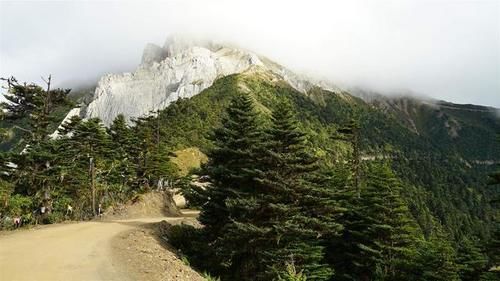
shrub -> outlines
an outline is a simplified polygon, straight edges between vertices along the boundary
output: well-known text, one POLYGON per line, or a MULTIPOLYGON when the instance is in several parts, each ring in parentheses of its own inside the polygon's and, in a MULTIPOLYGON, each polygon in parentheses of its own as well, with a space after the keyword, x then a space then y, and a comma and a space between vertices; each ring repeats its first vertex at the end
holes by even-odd
POLYGON ((286 266, 285 270, 282 272, 278 273, 278 281, 306 281, 307 277, 303 274, 303 271, 297 272, 297 271, 293 263, 287 263, 286 266))
POLYGON ((213 277, 208 273, 206 271, 204 272, 203 272, 202 276, 208 281, 220 281, 220 278, 218 277, 213 277))
POLYGON ((56 212, 65 213, 67 209, 67 205, 73 205, 73 201, 70 197, 64 196, 62 196, 54 200, 53 207, 53 211, 56 212))
POLYGON ((190 266, 190 264, 189 260, 186 256, 182 256, 181 258, 181 262, 182 261, 184 265, 189 266, 190 266))
POLYGON ((53 212, 49 214, 48 214, 43 218, 42 223, 47 224, 51 224, 60 222, 64 220, 64 215, 61 213, 57 212, 53 212))
POLYGON ((0 219, 0 229, 3 230, 10 230, 14 228, 13 221, 13 219, 9 217, 3 217, 1 218, 0 219))
POLYGON ((180 225, 175 225, 169 228, 167 235, 168 240, 171 245, 177 249, 178 249, 181 254, 181 259, 184 261, 188 261, 190 265, 202 271, 206 270, 212 273, 219 273, 221 269, 220 264, 213 250, 209 245, 205 238, 205 234, 203 229, 198 229, 189 225, 182 224, 180 225))
POLYGON ((23 196, 19 194, 17 194, 9 198, 8 209, 8 213, 12 216, 19 216, 23 214, 31 213, 33 208, 33 202, 32 198, 27 196, 23 196))
POLYGON ((167 237, 171 245, 175 247, 185 254, 189 253, 193 251, 192 247, 195 240, 199 240, 200 236, 200 230, 197 229, 189 225, 182 224, 180 225, 175 225, 171 227, 167 235, 167 237))

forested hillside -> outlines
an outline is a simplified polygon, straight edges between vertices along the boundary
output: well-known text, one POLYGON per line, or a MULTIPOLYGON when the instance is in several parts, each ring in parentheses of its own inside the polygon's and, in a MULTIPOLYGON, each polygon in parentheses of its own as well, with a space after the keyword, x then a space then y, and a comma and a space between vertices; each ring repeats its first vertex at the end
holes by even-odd
MULTIPOLYGON (((368 162, 373 159, 390 158, 397 175, 405 180, 408 202, 427 233, 432 232, 433 224, 436 220, 447 226, 458 237, 463 233, 474 233, 482 237, 489 237, 488 226, 493 218, 493 210, 488 202, 496 191, 487 186, 487 174, 493 170, 495 166, 475 163, 472 159, 495 159, 500 159, 500 153, 495 137, 495 132, 500 132, 500 121, 492 114, 487 113, 482 117, 487 121, 476 128, 476 133, 472 130, 463 138, 472 139, 481 139, 481 143, 469 143, 467 149, 481 151, 473 155, 468 151, 463 153, 452 145, 446 146, 448 150, 441 149, 441 138, 416 134, 405 126, 393 114, 386 114, 357 98, 345 93, 331 93, 318 89, 310 93, 308 97, 283 84, 274 84, 259 76, 242 74, 222 78, 201 94, 189 100, 181 100, 160 113, 161 124, 168 124, 167 133, 173 139, 172 144, 179 148, 195 146, 205 150, 211 148, 211 143, 207 138, 211 130, 219 124, 223 110, 227 105, 231 96, 239 92, 249 92, 257 101, 257 109, 265 115, 280 102, 289 101, 293 106, 302 128, 309 136, 308 140, 315 154, 330 165, 339 161, 351 153, 349 142, 339 140, 337 131, 347 126, 354 120, 359 120, 361 158, 368 162), (450 147, 456 151, 450 153, 450 147)), ((433 121, 428 121, 435 126, 440 123, 433 121)))
POLYGON ((29 101, 18 103, 19 115, 5 115, 3 128, 24 119, 25 129, 36 133, 23 135, 23 144, 30 144, 24 153, 13 150, 2 153, 2 214, 25 217, 29 221, 34 210, 45 205, 52 213, 44 218, 48 222, 63 220, 67 204, 73 205, 79 218, 91 217, 96 211, 96 204, 111 205, 157 186, 166 179, 182 183, 177 167, 171 160, 174 151, 195 146, 209 156, 209 163, 196 173, 208 176, 212 187, 205 190, 187 187, 185 191, 193 206, 201 206, 201 231, 181 226, 171 240, 190 260, 191 264, 225 280, 274 280, 350 280, 496 280, 495 274, 487 271, 499 262, 493 249, 498 212, 492 201, 499 196, 499 185, 489 185, 489 176, 496 168, 492 163, 500 160, 500 150, 494 135, 500 132, 500 121, 492 111, 446 104, 431 105, 410 105, 403 111, 372 102, 368 103, 346 92, 329 92, 316 87, 304 95, 267 71, 253 70, 220 78, 213 85, 192 98, 178 100, 165 109, 129 123, 120 115, 108 129, 97 119, 83 120, 76 116, 61 129, 61 138, 51 139, 46 136, 52 129, 48 116, 59 116, 59 110, 69 102, 63 97, 46 105, 47 93, 41 87, 25 88, 19 84, 11 93, 29 101))

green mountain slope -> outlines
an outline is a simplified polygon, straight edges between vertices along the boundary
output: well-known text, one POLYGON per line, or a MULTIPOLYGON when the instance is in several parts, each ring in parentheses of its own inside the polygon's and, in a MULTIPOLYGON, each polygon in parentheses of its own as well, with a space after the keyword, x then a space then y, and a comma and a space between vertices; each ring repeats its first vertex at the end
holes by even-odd
POLYGON ((202 150, 209 148, 208 133, 219 124, 223 110, 228 104, 231 97, 239 92, 249 92, 258 103, 258 109, 267 115, 280 100, 288 100, 293 104, 304 130, 310 134, 310 142, 316 154, 328 165, 335 165, 351 152, 348 144, 335 139, 335 131, 356 116, 360 116, 363 160, 370 161, 377 158, 392 159, 393 168, 405 182, 405 197, 413 214, 426 234, 436 232, 442 224, 455 239, 471 235, 488 238, 495 211, 488 202, 498 191, 486 186, 486 174, 492 169, 491 165, 479 164, 476 160, 500 160, 500 152, 493 136, 500 131, 500 122, 491 111, 474 111, 443 107, 439 109, 429 105, 410 106, 411 116, 417 127, 417 131, 409 126, 399 111, 380 107, 344 92, 334 93, 315 88, 306 95, 298 92, 271 74, 255 70, 218 79, 213 85, 198 95, 188 100, 179 100, 160 113, 160 121, 167 133, 170 144, 177 149, 197 146, 202 150), (459 126, 458 135, 451 134, 450 121, 459 126))
POLYGON ((427 138, 442 150, 451 153, 456 153, 466 160, 478 162, 490 160, 498 159, 498 147, 495 141, 496 135, 500 131, 499 110, 494 108, 474 105, 462 105, 441 101, 428 102, 408 97, 398 97, 396 98, 383 98, 377 99, 371 102, 375 107, 379 108, 388 114, 394 115, 403 124, 420 136, 427 138))

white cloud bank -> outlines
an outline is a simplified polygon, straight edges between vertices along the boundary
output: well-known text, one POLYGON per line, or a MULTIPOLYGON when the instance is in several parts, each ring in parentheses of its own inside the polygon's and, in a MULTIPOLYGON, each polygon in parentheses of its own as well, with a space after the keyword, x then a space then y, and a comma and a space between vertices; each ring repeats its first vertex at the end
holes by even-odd
POLYGON ((28 2, 0 2, 0 76, 14 75, 23 80, 40 82, 40 75, 52 73, 56 81, 66 82, 64 86, 71 86, 70 81, 88 81, 108 72, 119 72, 133 69, 140 61, 142 50, 147 42, 162 44, 167 36, 175 33, 230 42, 264 55, 299 72, 321 77, 345 85, 369 87, 376 90, 392 92, 407 90, 454 102, 483 104, 500 107, 500 1, 490 1, 351 1, 269 1, 201 1, 146 1, 124 2, 120 1, 28 2))

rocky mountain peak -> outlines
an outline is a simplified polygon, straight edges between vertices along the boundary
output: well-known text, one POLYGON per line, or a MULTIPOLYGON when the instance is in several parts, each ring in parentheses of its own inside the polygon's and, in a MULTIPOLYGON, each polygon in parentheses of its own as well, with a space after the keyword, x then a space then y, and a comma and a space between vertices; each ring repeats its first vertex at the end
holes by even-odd
POLYGON ((122 114, 129 120, 149 114, 153 111, 165 108, 172 102, 180 98, 190 98, 212 85, 217 78, 236 73, 241 73, 255 66, 270 72, 287 82, 297 90, 305 93, 314 86, 320 86, 327 89, 333 90, 335 87, 308 79, 294 73, 280 65, 249 51, 212 42, 196 40, 179 37, 169 37, 163 47, 153 44, 147 44, 144 50, 141 63, 134 72, 118 74, 108 74, 102 77, 98 83, 93 99, 85 110, 80 114, 88 118, 99 117, 105 125, 109 125, 118 114, 122 114))

